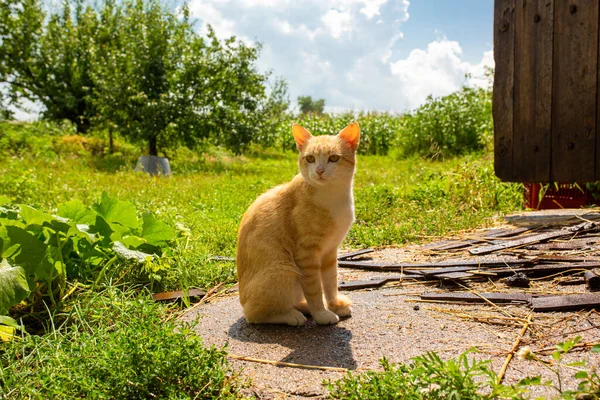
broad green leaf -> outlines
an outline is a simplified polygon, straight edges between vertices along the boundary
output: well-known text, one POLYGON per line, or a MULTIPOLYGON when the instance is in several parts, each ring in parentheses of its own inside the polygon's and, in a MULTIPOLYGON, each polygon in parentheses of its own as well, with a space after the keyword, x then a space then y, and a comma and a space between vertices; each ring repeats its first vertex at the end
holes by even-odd
POLYGON ((153 245, 159 246, 162 244, 164 244, 175 236, 175 230, 164 222, 156 220, 154 216, 148 212, 143 215, 143 222, 142 237, 149 243, 153 245))
POLYGON ((25 271, 22 267, 16 266, 14 267, 9 264, 7 260, 2 260, 0 263, 0 314, 6 314, 11 307, 19 303, 28 296, 30 291, 25 271))
POLYGON ((20 325, 17 322, 17 321, 12 318, 8 316, 4 316, 0 315, 0 325, 4 325, 12 327, 16 329, 22 329, 20 325))
POLYGON ((12 245, 16 244, 20 244, 20 251, 11 257, 15 264, 24 268, 28 277, 35 275, 42 279, 47 280, 52 279, 54 268, 48 261, 46 257, 46 251, 48 246, 30 233, 19 227, 13 226, 5 226, 12 245))
POLYGON ((68 202, 58 206, 58 215, 69 219, 73 222, 77 224, 93 224, 95 221, 95 212, 78 200, 72 200, 68 202))
POLYGON ((6 205, 11 204, 11 200, 8 197, 0 195, 0 205, 6 205))
POLYGON ((585 367, 586 363, 585 361, 578 361, 574 362, 566 364, 566 366, 575 367, 585 367))
POLYGON ((600 344, 596 345, 595 345, 591 348, 591 352, 600 353, 600 344))
POLYGON ((122 243, 127 247, 130 248, 134 248, 134 249, 142 245, 148 243, 143 239, 136 236, 130 235, 126 236, 123 236, 120 241, 122 243))
POLYGON ((149 257, 151 260, 153 257, 153 255, 134 250, 129 250, 125 245, 118 241, 113 244, 112 249, 120 258, 124 259, 137 261, 139 263, 145 263, 149 257))
POLYGON ((49 214, 43 212, 26 205, 20 204, 20 214, 23 219, 27 225, 41 225, 45 222, 51 222, 54 218, 49 214))
POLYGON ((585 371, 579 371, 573 376, 577 379, 587 379, 588 377, 588 373, 585 371))
POLYGON ((111 198, 106 192, 102 192, 101 203, 93 204, 92 208, 109 223, 115 223, 132 228, 138 227, 138 221, 135 206, 131 203, 111 198))

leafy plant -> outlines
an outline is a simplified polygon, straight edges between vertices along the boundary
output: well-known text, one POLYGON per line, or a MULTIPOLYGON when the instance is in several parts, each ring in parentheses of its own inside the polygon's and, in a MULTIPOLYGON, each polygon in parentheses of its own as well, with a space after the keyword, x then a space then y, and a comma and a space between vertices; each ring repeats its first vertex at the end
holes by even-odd
POLYGON ((483 150, 493 131, 493 124, 491 112, 491 90, 479 88, 463 87, 461 90, 440 98, 429 97, 426 103, 413 112, 406 115, 403 120, 400 144, 405 156, 416 154, 434 158, 458 155, 483 150))
MULTIPOLYGON (((556 345, 555 346, 556 350, 551 355, 551 360, 546 360, 536 354, 527 346, 520 349, 517 355, 519 358, 536 362, 548 369, 556 376, 556 385, 551 381, 542 382, 541 376, 531 377, 522 380, 517 384, 521 386, 542 385, 554 388, 557 392, 561 399, 569 400, 588 399, 596 399, 600 398, 600 375, 596 369, 588 370, 586 361, 579 361, 568 363, 564 363, 564 356, 573 350, 581 340, 581 335, 556 345), (566 367, 577 371, 574 376, 578 383, 576 390, 566 390, 563 386, 563 371, 566 367)), ((591 353, 600 353, 600 345, 596 345, 591 348, 591 353)))
POLYGON ((468 355, 472 350, 462 354, 455 359, 443 360, 434 352, 429 352, 424 355, 413 358, 408 364, 391 364, 385 358, 380 361, 384 371, 369 371, 360 375, 354 375, 350 373, 343 379, 335 382, 325 382, 331 399, 390 399, 394 398, 411 399, 492 399, 500 397, 519 398, 523 390, 496 384, 496 374, 488 367, 489 361, 478 361, 474 359, 469 362, 468 355))
POLYGON ((93 286, 97 285, 106 271, 118 258, 144 265, 147 271, 152 271, 147 267, 162 255, 169 252, 169 242, 175 237, 175 230, 149 213, 143 214, 141 222, 132 203, 116 200, 103 193, 100 202, 89 208, 76 199, 58 206, 58 215, 49 214, 26 205, 12 206, 6 205, 0 208, 0 289, 0 315, 5 315, 9 309, 28 297, 48 295, 52 304, 64 297, 66 279, 76 279, 84 281, 93 281, 93 286))
POLYGON ((22 334, 16 342, 0 344, 0 397, 9 399, 36 398, 69 399, 82 397, 96 399, 144 399, 153 398, 184 399, 239 398, 237 391, 241 383, 228 364, 223 350, 205 346, 190 325, 163 318, 167 310, 162 306, 147 299, 147 293, 111 287, 99 293, 86 292, 67 304, 62 312, 66 316, 61 324, 55 319, 48 320, 49 334, 44 336, 22 334))

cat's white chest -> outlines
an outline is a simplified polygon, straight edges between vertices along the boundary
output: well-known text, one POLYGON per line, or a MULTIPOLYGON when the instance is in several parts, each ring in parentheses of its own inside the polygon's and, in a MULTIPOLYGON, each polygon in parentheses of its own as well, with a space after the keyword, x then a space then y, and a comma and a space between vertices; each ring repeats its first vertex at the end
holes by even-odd
POLYGON ((339 194, 335 193, 330 193, 326 196, 322 197, 318 202, 320 206, 328 210, 332 220, 332 226, 329 227, 326 237, 324 238, 325 242, 323 247, 326 251, 330 251, 336 249, 344 239, 354 220, 354 206, 352 192, 339 194))

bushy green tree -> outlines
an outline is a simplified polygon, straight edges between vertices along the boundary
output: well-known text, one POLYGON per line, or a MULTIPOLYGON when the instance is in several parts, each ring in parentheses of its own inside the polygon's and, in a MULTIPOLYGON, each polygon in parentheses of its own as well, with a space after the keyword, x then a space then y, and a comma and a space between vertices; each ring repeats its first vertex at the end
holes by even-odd
POLYGON ((186 6, 177 14, 157 0, 106 0, 93 8, 86 0, 65 0, 61 12, 45 15, 39 0, 5 0, 0 6, 0 82, 8 83, 12 104, 24 98, 40 102, 45 106, 44 116, 50 119, 68 119, 77 124, 78 132, 84 132, 91 123, 107 125, 134 141, 146 142, 151 155, 157 155, 159 148, 175 147, 182 144, 192 147, 203 141, 209 140, 239 153, 261 134, 287 107, 287 103, 281 101, 281 83, 268 97, 266 87, 269 76, 258 71, 255 66, 260 50, 260 45, 248 45, 233 38, 220 41, 210 27, 207 37, 200 36, 192 24, 186 6))
POLYGON ((8 85, 9 96, 13 105, 18 105, 20 99, 38 101, 43 104, 45 118, 58 120, 67 119, 76 124, 79 132, 85 132, 89 125, 89 118, 93 113, 89 95, 93 86, 90 74, 92 69, 90 61, 92 55, 97 24, 94 10, 78 0, 72 3, 67 2, 59 13, 49 15, 47 20, 40 0, 3 0, 0 5, 0 81, 8 85))
POLYGON ((298 102, 300 109, 301 114, 307 114, 311 113, 319 115, 323 114, 324 111, 325 101, 324 99, 314 99, 310 96, 298 96, 298 102))

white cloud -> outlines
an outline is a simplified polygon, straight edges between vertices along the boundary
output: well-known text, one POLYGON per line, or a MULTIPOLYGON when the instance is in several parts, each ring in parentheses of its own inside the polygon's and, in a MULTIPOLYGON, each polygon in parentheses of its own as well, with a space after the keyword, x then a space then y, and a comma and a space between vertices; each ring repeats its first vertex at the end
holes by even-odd
POLYGON ((333 38, 338 39, 345 33, 353 30, 352 22, 353 17, 350 12, 344 11, 340 11, 331 9, 321 17, 321 20, 333 38))
POLYGON ((444 38, 429 43, 426 50, 414 49, 406 59, 399 60, 390 64, 390 71, 404 89, 408 107, 413 108, 422 103, 428 95, 440 96, 445 95, 457 90, 464 84, 474 84, 480 86, 486 85, 487 80, 484 76, 485 66, 493 66, 493 55, 492 51, 485 52, 481 61, 477 65, 461 60, 462 50, 458 42, 448 40, 444 38), (472 78, 466 78, 469 74, 472 78))
POLYGON ((364 7, 360 9, 360 13, 364 14, 367 18, 368 19, 370 19, 376 16, 380 15, 380 7, 388 1, 386 0, 364 0, 364 7))

